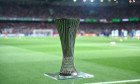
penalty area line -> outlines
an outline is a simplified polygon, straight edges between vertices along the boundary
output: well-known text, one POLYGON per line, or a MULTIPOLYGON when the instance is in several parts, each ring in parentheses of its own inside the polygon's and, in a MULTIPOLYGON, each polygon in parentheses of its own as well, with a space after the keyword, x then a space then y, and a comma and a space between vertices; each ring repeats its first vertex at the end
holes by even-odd
POLYGON ((103 82, 91 83, 84 83, 87 84, 107 84, 118 83, 122 83, 131 82, 135 82, 140 81, 140 79, 135 79, 133 80, 128 80, 116 81, 107 82, 103 82))

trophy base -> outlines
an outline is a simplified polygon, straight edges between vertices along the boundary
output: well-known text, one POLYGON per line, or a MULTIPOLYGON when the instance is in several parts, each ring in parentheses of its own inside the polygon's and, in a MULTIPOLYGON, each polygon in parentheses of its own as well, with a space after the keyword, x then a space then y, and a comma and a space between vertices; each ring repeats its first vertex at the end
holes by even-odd
POLYGON ((94 75, 88 74, 83 72, 79 72, 78 70, 77 75, 73 76, 63 76, 59 75, 59 72, 55 73, 45 73, 44 75, 56 80, 64 80, 77 79, 90 78, 94 77, 94 75))

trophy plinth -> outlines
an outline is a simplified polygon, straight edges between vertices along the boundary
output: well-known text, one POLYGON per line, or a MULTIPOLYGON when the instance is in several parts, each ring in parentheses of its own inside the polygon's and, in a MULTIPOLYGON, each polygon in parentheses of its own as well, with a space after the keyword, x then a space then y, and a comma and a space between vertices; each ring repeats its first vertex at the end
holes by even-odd
POLYGON ((89 74, 77 71, 75 67, 74 60, 74 48, 76 35, 77 31, 80 21, 80 19, 56 19, 55 21, 56 25, 59 35, 61 42, 62 49, 63 55, 63 59, 61 69, 59 73, 48 73, 44 74, 44 75, 54 79, 56 80, 60 80, 75 79, 90 78, 95 76, 89 74))
POLYGON ((64 80, 77 79, 90 78, 94 77, 94 76, 86 73, 77 71, 77 75, 73 76, 64 76, 58 75, 61 73, 57 72, 59 73, 48 73, 44 74, 44 75, 56 80, 64 80))

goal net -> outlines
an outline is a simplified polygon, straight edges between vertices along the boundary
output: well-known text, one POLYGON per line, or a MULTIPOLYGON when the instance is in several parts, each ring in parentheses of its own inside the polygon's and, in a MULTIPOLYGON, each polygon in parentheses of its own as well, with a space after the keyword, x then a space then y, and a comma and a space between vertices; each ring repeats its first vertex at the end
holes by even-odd
POLYGON ((53 29, 34 29, 33 32, 34 35, 45 36, 53 36, 53 29))

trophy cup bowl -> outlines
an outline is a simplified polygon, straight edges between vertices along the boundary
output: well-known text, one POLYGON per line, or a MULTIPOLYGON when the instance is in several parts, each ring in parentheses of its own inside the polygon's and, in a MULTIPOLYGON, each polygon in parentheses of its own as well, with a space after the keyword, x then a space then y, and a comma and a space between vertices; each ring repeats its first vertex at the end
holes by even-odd
POLYGON ((48 73, 44 74, 44 75, 54 79, 57 80, 62 80, 75 79, 90 78, 94 77, 95 76, 86 73, 77 71, 75 67, 74 60, 74 49, 76 34, 79 26, 80 20, 81 19, 69 18, 65 18, 63 19, 55 19, 55 23, 58 31, 61 43, 63 56, 62 64, 60 72, 56 73, 48 73))

